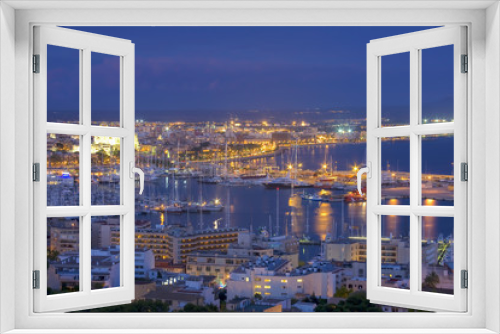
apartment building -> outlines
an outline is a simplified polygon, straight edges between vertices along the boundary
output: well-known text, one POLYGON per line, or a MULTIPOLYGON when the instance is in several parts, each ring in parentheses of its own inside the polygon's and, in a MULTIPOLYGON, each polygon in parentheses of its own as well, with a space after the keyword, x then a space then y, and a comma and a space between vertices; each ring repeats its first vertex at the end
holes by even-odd
MULTIPOLYGON (((162 227, 151 229, 136 229, 135 236, 135 243, 137 248, 152 250, 156 259, 167 260, 172 260, 174 264, 185 263, 189 253, 200 251, 226 251, 230 244, 237 243, 241 236, 250 233, 245 229, 234 228, 224 229, 210 229, 191 232, 184 228, 178 227, 172 227, 160 226, 162 227)), ((119 244, 119 233, 112 231, 112 244, 119 244)))
POLYGON ((48 222, 48 243, 50 251, 55 251, 61 254, 68 252, 79 252, 79 219, 75 218, 51 218, 48 222))
MULTIPOLYGON (((119 246, 110 246, 109 248, 91 249, 91 278, 93 288, 103 288, 116 287, 120 285, 120 251, 119 246)), ((56 260, 50 260, 48 270, 48 287, 56 291, 77 289, 79 283, 80 269, 80 258, 78 252, 67 252, 58 256, 56 260)), ((141 279, 145 279, 149 278, 149 273, 154 267, 154 256, 151 250, 135 249, 135 277, 141 279)))
POLYGON ((213 276, 209 277, 199 277, 184 275, 182 280, 175 280, 170 284, 164 284, 157 286, 143 296, 143 299, 167 302, 171 311, 177 311, 182 309, 188 304, 192 304, 200 306, 213 305, 220 309, 220 301, 218 297, 218 290, 213 283, 213 276))
POLYGON ((149 272, 155 268, 155 261, 153 251, 150 249, 139 249, 135 248, 135 278, 144 279, 150 279, 149 272))
MULTIPOLYGON (((347 240, 325 242, 321 244, 323 257, 325 261, 366 262, 366 254, 367 248, 365 239, 349 239, 347 240)), ((390 263, 409 264, 409 242, 405 239, 388 239, 382 241, 381 258, 382 263, 390 263)))
POLYGON ((227 282, 228 300, 239 297, 248 298, 252 298, 256 295, 260 295, 264 298, 292 298, 298 295, 315 295, 322 298, 329 298, 333 297, 337 288, 341 284, 342 268, 338 268, 330 262, 316 262, 310 265, 295 269, 292 269, 290 262, 280 258, 261 257, 255 263, 249 262, 244 264, 232 272, 227 282))
POLYGON ((120 222, 120 217, 109 217, 105 219, 92 219, 91 228, 91 246, 93 249, 100 248, 104 248, 108 247, 112 245, 112 230, 119 236, 120 222))
POLYGON ((206 275, 212 275, 216 277, 216 281, 219 285, 224 286, 231 272, 237 268, 242 264, 249 261, 255 257, 244 255, 237 255, 235 254, 231 255, 218 252, 208 251, 199 251, 188 254, 186 262, 186 273, 197 276, 206 275))

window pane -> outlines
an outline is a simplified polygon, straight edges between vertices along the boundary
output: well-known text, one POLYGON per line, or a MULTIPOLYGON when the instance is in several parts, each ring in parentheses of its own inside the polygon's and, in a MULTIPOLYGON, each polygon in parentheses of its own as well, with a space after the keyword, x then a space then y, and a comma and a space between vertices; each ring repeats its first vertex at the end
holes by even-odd
POLYGON ((92 82, 91 94, 92 120, 92 125, 107 126, 120 126, 120 57, 100 53, 92 52, 91 58, 92 68, 91 72, 92 82))
POLYGON ((451 122, 454 118, 454 76, 453 70, 454 66, 453 55, 454 49, 453 45, 448 45, 435 48, 425 49, 421 50, 422 78, 422 124, 446 122, 451 122))
POLYGON ((80 69, 80 50, 50 45, 47 45, 47 121, 52 122, 79 123, 80 119, 80 89, 79 85, 80 69))
POLYGON ((410 52, 405 52, 398 54, 381 56, 381 126, 409 125, 410 105, 410 52))
POLYGON ((408 137, 397 137, 395 138, 383 138, 381 146, 381 204, 390 205, 408 205, 410 192, 409 184, 410 174, 409 176, 410 154, 410 142, 408 137))
POLYGON ((410 241, 409 237, 410 225, 410 216, 381 216, 381 223, 381 286, 403 289, 409 289, 410 285, 409 279, 410 249, 410 241))
POLYGON ((91 145, 92 161, 92 192, 91 201, 92 205, 120 205, 120 138, 114 137, 105 137, 93 136, 91 145))
POLYGON ((91 228, 91 264, 92 286, 93 290, 120 286, 120 224, 121 216, 99 216, 97 217, 92 217, 91 228))
POLYGON ((454 264, 454 219, 450 217, 421 217, 422 229, 422 290, 424 291, 448 294, 454 294, 453 280, 454 264))
POLYGON ((422 146, 422 205, 437 206, 454 206, 454 136, 451 134, 444 135, 422 136, 421 140, 422 146))
POLYGON ((65 218, 48 218, 47 221, 47 281, 47 294, 56 294, 79 291, 80 258, 79 257, 80 229, 79 217, 67 217, 65 218))
POLYGON ((79 155, 80 140, 79 136, 56 134, 47 134, 47 206, 76 206, 80 204, 79 199, 79 163, 80 153, 79 155))

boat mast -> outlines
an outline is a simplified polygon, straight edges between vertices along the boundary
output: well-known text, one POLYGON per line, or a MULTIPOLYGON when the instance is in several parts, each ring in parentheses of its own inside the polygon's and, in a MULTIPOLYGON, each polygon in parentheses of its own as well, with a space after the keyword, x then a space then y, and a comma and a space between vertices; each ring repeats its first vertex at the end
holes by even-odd
POLYGON ((200 183, 199 184, 199 197, 198 201, 199 201, 198 205, 199 215, 199 226, 200 230, 203 230, 203 211, 202 213, 203 207, 202 208, 203 202, 203 195, 202 190, 203 186, 203 182, 202 182, 200 183))
POLYGON ((230 197, 230 191, 229 186, 226 186, 226 206, 225 211, 226 209, 226 228, 229 228, 230 226, 230 218, 231 211, 230 213, 231 208, 230 197))
POLYGON ((228 170, 227 166, 228 164, 228 147, 227 132, 228 128, 226 122, 225 144, 225 160, 224 173, 224 177, 227 178, 228 170))
POLYGON ((309 237, 309 202, 307 202, 306 207, 306 236, 309 237))
POLYGON ((272 219, 270 214, 269 217, 269 236, 272 237, 272 219))
POLYGON ((340 202, 341 204, 341 220, 340 227, 342 236, 344 236, 344 208, 345 204, 344 202, 340 202))
POLYGON ((276 188, 276 232, 275 230, 276 235, 279 235, 279 188, 280 187, 276 188))

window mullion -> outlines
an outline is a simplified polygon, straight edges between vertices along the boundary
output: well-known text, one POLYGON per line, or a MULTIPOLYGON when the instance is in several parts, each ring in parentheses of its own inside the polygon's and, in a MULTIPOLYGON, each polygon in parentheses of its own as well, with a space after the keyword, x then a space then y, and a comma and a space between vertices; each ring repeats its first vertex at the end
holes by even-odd
POLYGON ((411 209, 410 220, 410 290, 413 294, 418 291, 419 281, 418 276, 420 272, 420 259, 419 223, 419 217, 415 214, 414 209, 418 206, 418 202, 420 197, 420 150, 420 138, 414 131, 419 124, 420 92, 420 58, 418 49, 412 49, 410 52, 410 126, 411 130, 410 137, 410 207, 411 209))
MULTIPOLYGON (((83 199, 83 206, 88 210, 83 217, 81 227, 81 238, 80 255, 81 259, 80 266, 81 270, 80 281, 83 286, 80 290, 90 294, 91 290, 91 218, 90 214, 91 200, 91 134, 89 130, 82 137, 82 147, 80 151, 81 159, 81 196, 83 199)), ((82 61, 81 90, 82 124, 90 130, 91 122, 91 49, 85 48, 82 53, 83 57, 82 61)))

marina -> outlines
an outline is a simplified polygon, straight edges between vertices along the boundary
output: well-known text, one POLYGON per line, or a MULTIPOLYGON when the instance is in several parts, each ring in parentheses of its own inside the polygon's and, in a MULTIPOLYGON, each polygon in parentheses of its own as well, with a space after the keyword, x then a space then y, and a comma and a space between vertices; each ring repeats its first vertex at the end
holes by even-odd
MULTIPOLYGON (((205 165, 198 168, 161 168, 161 162, 150 159, 143 168, 146 176, 144 196, 136 196, 136 220, 151 220, 152 224, 190 226, 199 228, 230 227, 245 228, 256 231, 265 227, 272 235, 293 235, 302 240, 302 244, 315 244, 329 235, 334 238, 361 237, 366 235, 366 197, 359 195, 355 189, 356 170, 364 163, 365 147, 363 143, 334 144, 292 146, 274 155, 249 161, 228 162, 221 158, 220 163, 205 165)), ((394 157, 388 156, 385 162, 386 166, 397 166, 396 170, 383 171, 382 197, 389 204, 404 203, 408 202, 409 184, 408 164, 401 160, 397 152, 408 142, 400 141, 389 141, 382 144, 393 149, 394 157)), ((119 179, 120 173, 118 161, 102 161, 100 167, 93 169, 92 181, 92 205, 115 205, 120 203, 119 179)), ((77 205, 79 184, 78 169, 67 165, 59 169, 53 164, 49 170, 48 205, 77 205)), ((432 172, 444 174, 424 174, 425 182, 422 188, 422 198, 429 205, 453 205, 453 190, 448 186, 453 177, 444 173, 448 167, 437 165, 432 172)), ((408 232, 395 229, 393 235, 403 235, 408 232)), ((444 230, 439 232, 445 235, 449 232, 444 230)))

